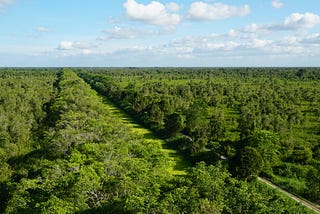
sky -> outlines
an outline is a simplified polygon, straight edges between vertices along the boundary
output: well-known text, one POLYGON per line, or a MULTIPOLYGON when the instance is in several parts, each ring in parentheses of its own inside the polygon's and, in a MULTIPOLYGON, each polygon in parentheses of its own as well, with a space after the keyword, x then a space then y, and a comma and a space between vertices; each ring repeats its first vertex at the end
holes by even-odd
POLYGON ((145 67, 292 67, 313 67, 320 66, 320 0, 239 0, 235 1, 227 0, 159 0, 155 1, 147 0, 0 0, 0 67, 126 67, 130 66, 145 67))

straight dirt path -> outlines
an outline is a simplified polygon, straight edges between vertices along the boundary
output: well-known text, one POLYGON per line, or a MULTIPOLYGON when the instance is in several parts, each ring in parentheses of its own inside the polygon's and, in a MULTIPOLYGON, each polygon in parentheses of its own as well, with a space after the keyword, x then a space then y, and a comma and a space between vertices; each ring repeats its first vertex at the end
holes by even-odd
POLYGON ((110 112, 121 120, 124 124, 128 126, 133 133, 143 136, 146 142, 150 142, 158 144, 162 145, 161 146, 161 151, 167 154, 169 158, 170 162, 169 164, 170 168, 167 170, 173 175, 186 175, 187 173, 186 169, 190 166, 189 165, 185 160, 184 162, 183 158, 176 150, 169 148, 166 142, 154 136, 152 132, 149 130, 134 122, 134 120, 128 115, 108 100, 104 99, 104 103, 110 112))
POLYGON ((315 212, 320 214, 320 210, 319 207, 318 207, 310 202, 309 202, 294 195, 286 191, 269 181, 263 178, 259 177, 258 176, 258 180, 262 182, 275 189, 276 189, 289 197, 294 200, 300 203, 310 209, 314 211, 315 212))

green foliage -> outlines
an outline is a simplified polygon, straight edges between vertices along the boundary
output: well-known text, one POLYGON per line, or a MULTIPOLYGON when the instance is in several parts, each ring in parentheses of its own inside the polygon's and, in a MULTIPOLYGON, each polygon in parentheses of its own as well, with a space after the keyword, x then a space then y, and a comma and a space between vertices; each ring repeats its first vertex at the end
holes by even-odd
POLYGON ((248 145, 258 150, 258 151, 261 155, 263 162, 263 171, 268 174, 268 173, 272 173, 272 168, 280 164, 280 137, 276 134, 270 131, 260 130, 261 131, 256 131, 250 136, 248 142, 249 140, 248 145))
POLYGON ((64 213, 71 213, 110 206, 114 207, 115 212, 127 212, 148 210, 155 203, 160 191, 160 183, 168 176, 166 158, 160 151, 160 147, 143 141, 140 136, 133 133, 117 119, 113 117, 94 91, 70 70, 64 69, 60 71, 58 83, 59 93, 51 103, 48 113, 54 115, 55 120, 52 127, 48 127, 44 132, 42 140, 40 144, 41 148, 11 161, 15 169, 12 176, 15 180, 10 186, 9 195, 5 209, 5 213, 15 213, 19 212, 28 213, 32 211, 42 213, 48 213, 56 211, 64 213))
POLYGON ((175 113, 168 115, 169 116, 165 119, 165 123, 164 125, 166 133, 170 136, 173 136, 179 133, 184 127, 184 122, 183 118, 180 114, 176 113, 175 113))
POLYGON ((319 179, 317 153, 319 145, 319 135, 317 111, 320 99, 318 70, 310 68, 299 71, 293 68, 283 69, 262 68, 244 69, 233 68, 227 69, 189 69, 129 68, 122 69, 79 69, 78 74, 95 89, 123 108, 138 121, 155 131, 162 138, 172 136, 174 146, 179 149, 195 163, 184 176, 172 176, 173 172, 168 155, 173 150, 165 150, 151 133, 138 130, 132 120, 119 118, 96 92, 70 69, 35 71, 9 71, 3 68, 0 73, 0 162, 1 213, 309 213, 305 208, 254 180, 260 171, 288 189, 315 201, 319 202, 319 179), (228 165, 234 170, 235 177, 230 177, 228 165), (211 166, 206 164, 198 160, 210 160, 211 166), (227 156, 221 163, 217 157, 227 156))
MULTIPOLYGON (((55 96, 55 90, 53 85, 56 80, 56 73, 53 71, 45 71, 41 70, 33 71, 15 71, 2 69, 0 72, 0 133, 0 169, 1 197, 0 212, 3 213, 5 211, 7 202, 11 194, 10 182, 15 179, 19 179, 29 172, 23 169, 17 169, 17 164, 13 164, 13 160, 36 150, 40 143, 42 129, 47 113, 43 107, 55 96)), ((15 204, 12 208, 13 210, 24 209, 24 200, 28 200, 17 195, 15 204)))
POLYGON ((251 133, 255 130, 256 126, 256 121, 255 115, 251 112, 249 108, 245 106, 244 105, 241 109, 241 112, 240 117, 238 122, 239 124, 240 133, 241 139, 245 139, 249 137, 251 133))
MULTIPOLYGON (((164 121, 177 111, 181 117, 185 118, 184 129, 180 131, 188 139, 183 143, 177 143, 184 153, 199 160, 208 159, 203 157, 222 155, 230 159, 236 153, 245 146, 253 147, 258 150, 263 160, 262 175, 270 177, 278 176, 276 168, 284 162, 296 164, 302 164, 306 167, 315 166, 314 162, 318 157, 318 149, 320 136, 318 111, 320 104, 319 68, 193 68, 129 68, 107 69, 102 68, 78 72, 82 77, 96 89, 125 109, 130 114, 136 118, 146 126, 151 128, 163 137, 163 133, 170 128, 164 121)), ((296 179, 291 177, 287 179, 296 179)))
POLYGON ((312 159, 312 152, 310 148, 306 147, 295 147, 292 152, 292 153, 287 159, 288 161, 296 163, 304 163, 304 164, 308 162, 312 159))
POLYGON ((226 123, 225 119, 224 112, 220 110, 216 111, 214 113, 210 118, 209 124, 210 132, 210 140, 213 141, 220 141, 224 139, 225 137, 226 127, 226 123))
POLYGON ((313 168, 314 169, 310 169, 306 176, 308 179, 306 182, 307 189, 306 191, 306 195, 311 199, 317 203, 319 204, 320 202, 320 185, 319 187, 320 179, 320 175, 319 170, 317 170, 313 168))
POLYGON ((263 159, 259 151, 252 147, 247 146, 240 150, 238 154, 234 157, 233 163, 235 172, 234 172, 237 177, 250 180, 256 177, 261 171, 263 167, 263 159))

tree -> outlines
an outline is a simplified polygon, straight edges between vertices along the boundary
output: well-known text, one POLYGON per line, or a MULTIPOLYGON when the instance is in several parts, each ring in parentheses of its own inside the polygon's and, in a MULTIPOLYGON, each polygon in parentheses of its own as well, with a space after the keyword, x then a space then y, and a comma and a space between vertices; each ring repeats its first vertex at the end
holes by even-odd
POLYGON ((209 122, 210 132, 210 139, 213 141, 218 141, 224 138, 225 137, 226 125, 223 111, 216 111, 211 117, 209 122))
POLYGON ((263 165, 263 160, 260 153, 254 148, 250 147, 247 146, 240 150, 236 155, 233 160, 234 171, 235 175, 236 176, 242 179, 249 180, 250 180, 257 176, 261 172, 263 165))
POLYGON ((256 117, 253 113, 247 106, 243 106, 241 109, 241 112, 239 120, 240 137, 241 139, 245 139, 249 137, 252 132, 254 131, 255 127, 255 123, 256 117))
POLYGON ((197 100, 192 104, 186 112, 186 126, 185 130, 186 134, 190 136, 195 139, 200 137, 205 138, 209 138, 209 132, 208 119, 207 121, 208 115, 208 108, 207 104, 200 100, 197 100))
POLYGON ((249 139, 248 145, 258 150, 261 155, 262 159, 263 159, 264 171, 268 172, 273 168, 271 167, 278 165, 280 162, 279 152, 280 146, 280 137, 276 134, 270 131, 262 130, 258 130, 254 132, 253 132, 249 139))
POLYGON ((167 118, 165 120, 165 130, 166 132, 169 136, 173 136, 179 133, 184 127, 184 120, 182 116, 178 113, 174 113, 167 116, 167 118))

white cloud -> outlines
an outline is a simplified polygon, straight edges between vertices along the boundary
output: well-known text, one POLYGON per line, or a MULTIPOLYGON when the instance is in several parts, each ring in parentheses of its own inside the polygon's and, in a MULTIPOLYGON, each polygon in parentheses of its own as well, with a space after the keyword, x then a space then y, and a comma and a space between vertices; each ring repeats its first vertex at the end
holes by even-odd
POLYGON ((301 13, 293 13, 286 17, 283 23, 279 24, 272 24, 264 25, 260 26, 260 29, 268 30, 269 31, 289 31, 293 30, 310 29, 319 24, 320 24, 320 16, 317 16, 319 15, 308 12, 307 12, 303 14, 301 13))
POLYGON ((249 14, 250 12, 250 8, 247 4, 241 7, 232 6, 221 3, 215 3, 211 4, 203 2, 193 2, 190 6, 188 13, 188 18, 192 19, 193 20, 214 20, 225 19, 236 16, 245 16, 249 14))
MULTIPOLYGON (((245 61, 240 60, 237 62, 250 63, 256 63, 256 60, 260 60, 260 63, 268 58, 279 57, 291 59, 295 57, 298 59, 304 57, 305 59, 312 54, 320 56, 320 33, 308 34, 305 30, 296 32, 295 30, 311 28, 317 24, 317 15, 309 13, 304 14, 291 14, 278 23, 270 24, 250 24, 240 29, 232 29, 221 34, 211 33, 201 36, 188 36, 168 42, 161 43, 160 41, 154 43, 147 40, 139 44, 140 40, 128 41, 120 41, 102 42, 95 46, 91 42, 62 41, 56 51, 57 55, 63 56, 104 57, 109 60, 113 58, 113 62, 122 63, 136 60, 142 63, 149 63, 155 65, 158 59, 162 63, 166 62, 167 64, 181 62, 190 65, 195 62, 202 66, 201 62, 211 62, 218 59, 226 59, 233 63, 232 59, 239 57, 245 61)), ((98 39, 104 40, 131 39, 143 38, 150 35, 161 35, 160 28, 158 33, 152 26, 146 29, 120 25, 105 30, 103 36, 98 39)))
POLYGON ((88 50, 96 46, 96 45, 91 44, 83 42, 73 41, 61 41, 59 44, 58 48, 56 49, 61 50, 72 50, 79 49, 88 50))
POLYGON ((280 42, 282 44, 288 46, 295 46, 300 45, 309 46, 316 46, 320 47, 320 33, 316 33, 312 34, 309 34, 297 36, 287 36, 283 38, 280 42))
POLYGON ((296 36, 286 36, 282 38, 279 42, 279 44, 287 46, 297 45, 301 40, 302 39, 296 36))
POLYGON ((268 45, 272 44, 272 41, 271 40, 259 39, 253 39, 251 42, 252 48, 256 48, 258 49, 266 47, 268 45))
POLYGON ((74 48, 73 46, 74 42, 70 41, 61 41, 58 48, 60 50, 70 50, 74 48))
POLYGON ((165 5, 166 9, 170 12, 176 12, 180 10, 181 8, 178 4, 173 2, 170 2, 165 5))
POLYGON ((229 30, 229 31, 227 35, 230 37, 235 37, 239 34, 238 33, 236 30, 233 29, 229 30))
POLYGON ((312 28, 319 24, 320 24, 320 16, 317 15, 312 13, 307 12, 303 14, 299 13, 293 13, 286 17, 283 23, 268 24, 260 25, 254 23, 248 25, 241 29, 240 30, 241 32, 253 34, 262 34, 280 31, 294 31, 311 29, 312 28))
POLYGON ((261 27, 254 23, 253 23, 251 24, 250 24, 246 26, 242 29, 243 32, 254 33, 256 33, 261 27))
POLYGON ((272 3, 271 3, 274 8, 278 9, 282 7, 283 7, 283 3, 281 2, 279 1, 281 0, 272 0, 272 3))
POLYGON ((303 14, 299 13, 293 13, 284 20, 283 26, 289 29, 307 28, 311 28, 318 24, 320 24, 320 16, 316 15, 317 14, 309 13, 308 12, 303 14))
POLYGON ((320 33, 314 33, 316 34, 312 34, 304 37, 301 42, 304 43, 308 44, 312 44, 316 46, 320 46, 320 33))
POLYGON ((125 55, 130 54, 147 53, 147 51, 150 55, 149 51, 152 51, 153 48, 148 46, 131 46, 133 47, 120 48, 116 50, 115 50, 111 53, 109 54, 113 54, 118 55, 116 54, 125 55))
POLYGON ((180 58, 195 58, 200 57, 200 59, 203 55, 210 56, 217 56, 222 54, 229 53, 236 50, 241 44, 232 40, 225 40, 222 35, 207 35, 209 36, 193 37, 187 37, 173 41, 164 47, 173 49, 173 53, 180 58))
POLYGON ((50 29, 46 27, 38 26, 40 27, 35 28, 34 30, 40 33, 45 33, 50 32, 50 29))
POLYGON ((108 29, 104 31, 105 35, 98 38, 98 40, 102 40, 103 41, 113 39, 133 39, 145 37, 145 36, 150 35, 156 34, 156 32, 148 30, 144 30, 133 28, 125 28, 117 26, 116 26, 112 29, 108 29))
POLYGON ((232 31, 231 36, 230 33, 217 35, 198 36, 192 37, 187 37, 173 41, 165 46, 167 50, 171 48, 172 52, 177 56, 193 56, 193 58, 199 59, 209 57, 216 57, 221 56, 230 57, 239 56, 244 57, 255 56, 272 56, 277 55, 286 56, 291 54, 294 56, 306 56, 312 53, 320 53, 320 34, 317 33, 308 35, 308 34, 297 36, 288 36, 275 39, 271 34, 269 39, 267 34, 257 34, 249 36, 245 36, 247 33, 243 31, 232 31))
POLYGON ((15 2, 15 0, 0 0, 0 9, 3 9, 7 7, 15 2))
POLYGON ((164 5, 161 3, 157 1, 152 1, 150 4, 146 5, 140 4, 138 3, 134 0, 128 0, 124 3, 124 7, 126 10, 126 14, 128 18, 133 20, 140 21, 153 25, 159 26, 170 29, 174 28, 179 24, 181 20, 179 15, 177 14, 170 13, 169 9, 173 9, 173 4, 168 8, 164 5))

